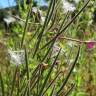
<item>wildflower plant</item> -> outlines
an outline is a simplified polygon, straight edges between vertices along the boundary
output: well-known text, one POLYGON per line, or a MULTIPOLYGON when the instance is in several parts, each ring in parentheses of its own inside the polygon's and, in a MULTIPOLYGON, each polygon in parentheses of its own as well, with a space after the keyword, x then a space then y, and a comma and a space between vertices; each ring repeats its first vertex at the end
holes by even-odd
MULTIPOLYGON (((83 60, 81 59, 82 45, 82 43, 86 44, 89 49, 93 47, 94 46, 94 42, 89 42, 81 40, 64 37, 72 34, 68 31, 73 27, 75 31, 76 31, 74 27, 75 23, 79 25, 78 19, 82 13, 86 8, 90 1, 91 0, 86 0, 85 4, 83 1, 83 6, 81 6, 79 12, 78 10, 72 18, 72 14, 76 11, 76 8, 74 4, 69 2, 66 0, 61 0, 63 1, 57 0, 51 0, 47 3, 49 3, 48 9, 43 11, 41 15, 38 12, 39 8, 37 8, 37 9, 33 7, 33 1, 27 6, 25 3, 25 10, 21 10, 21 6, 19 4, 19 10, 22 16, 18 20, 23 21, 24 26, 18 25, 21 23, 18 21, 15 26, 20 26, 12 30, 17 31, 21 28, 21 32, 17 32, 17 37, 11 36, 10 36, 6 42, 6 46, 8 46, 9 61, 10 61, 9 68, 8 72, 3 76, 2 70, 0 70, 0 95, 3 96, 9 95, 12 96, 64 96, 68 96, 69 94, 73 94, 71 95, 74 96, 75 92, 72 92, 73 89, 80 85, 81 84, 76 84, 74 76, 77 71, 76 69, 79 65, 76 66, 76 64, 79 64, 79 60, 83 60), (14 64, 17 66, 12 66, 10 65, 14 64), (73 44, 68 44, 70 42, 73 44), (77 43, 72 43, 75 42, 77 43)), ((74 2, 81 2, 78 0, 74 0, 74 2)), ((17 17, 15 15, 15 19, 18 19, 17 17)))

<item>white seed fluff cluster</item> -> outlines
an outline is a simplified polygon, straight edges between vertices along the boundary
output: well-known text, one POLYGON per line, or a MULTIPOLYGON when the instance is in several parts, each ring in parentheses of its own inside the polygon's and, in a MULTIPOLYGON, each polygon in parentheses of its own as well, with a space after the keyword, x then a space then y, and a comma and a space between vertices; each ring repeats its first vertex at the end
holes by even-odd
POLYGON ((22 64, 25 63, 25 54, 24 50, 16 51, 8 50, 8 52, 10 56, 10 61, 11 63, 16 65, 17 66, 22 64))
POLYGON ((53 47, 52 55, 54 55, 52 57, 56 56, 58 53, 60 49, 60 46, 59 48, 58 43, 55 43, 53 47))
POLYGON ((43 16, 41 16, 41 25, 43 25, 45 20, 45 17, 43 16))
POLYGON ((80 1, 81 0, 74 0, 74 1, 77 5, 80 1))
POLYGON ((69 1, 63 0, 62 0, 63 4, 63 8, 65 13, 67 13, 69 11, 70 12, 72 12, 77 9, 76 8, 74 5, 74 4, 67 2, 69 1))
POLYGON ((8 16, 3 19, 6 24, 9 25, 11 23, 12 23, 16 21, 16 19, 10 16, 8 16))
POLYGON ((58 56, 57 55, 59 51, 61 49, 61 50, 60 54, 61 53, 62 56, 64 54, 66 50, 63 48, 62 49, 61 48, 59 45, 58 46, 58 42, 55 42, 54 46, 53 44, 52 53, 52 57, 58 56))

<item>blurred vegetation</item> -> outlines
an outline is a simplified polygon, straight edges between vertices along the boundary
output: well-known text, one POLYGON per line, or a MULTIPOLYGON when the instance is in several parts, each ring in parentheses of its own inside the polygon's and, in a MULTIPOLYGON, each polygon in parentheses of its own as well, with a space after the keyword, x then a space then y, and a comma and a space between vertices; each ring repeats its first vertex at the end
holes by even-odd
POLYGON ((76 9, 74 12, 63 12, 66 11, 62 8, 63 4, 62 1, 58 0, 48 0, 49 5, 47 9, 39 6, 39 7, 34 5, 33 0, 28 4, 26 4, 26 0, 24 0, 24 4, 22 8, 22 5, 21 5, 19 0, 18 1, 18 7, 16 11, 11 9, 6 10, 6 14, 2 15, 0 13, 0 70, 0 96, 96 96, 96 63, 96 27, 95 29, 96 23, 96 0, 89 0, 88 6, 87 3, 88 0, 84 0, 80 1, 77 5, 74 1, 76 0, 67 0, 70 2, 75 5, 76 9), (9 25, 4 22, 4 19, 7 15, 12 17, 15 18, 15 22, 11 22, 9 25), (24 56, 20 55, 22 56, 18 58, 18 52, 22 50, 24 51, 24 56), (23 63, 18 61, 24 58, 23 63), (11 52, 15 52, 16 53, 10 53, 9 49, 11 52), (13 58, 15 60, 10 60, 13 58), (21 63, 23 64, 18 64, 21 63))

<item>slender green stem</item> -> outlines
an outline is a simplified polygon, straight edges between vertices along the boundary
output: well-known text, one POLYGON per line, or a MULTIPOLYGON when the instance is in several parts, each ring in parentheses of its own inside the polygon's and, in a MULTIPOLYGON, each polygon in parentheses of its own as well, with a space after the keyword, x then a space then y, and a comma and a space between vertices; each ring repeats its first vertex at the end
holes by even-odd
POLYGON ((51 0, 49 8, 46 16, 44 24, 39 35, 38 34, 38 39, 35 50, 33 56, 34 57, 37 52, 38 49, 43 35, 44 31, 50 20, 53 12, 54 11, 55 1, 56 0, 51 0), (52 11, 51 9, 52 7, 52 11))
POLYGON ((50 76, 55 64, 58 57, 60 53, 61 49, 60 49, 52 65, 45 79, 40 91, 38 96, 42 96, 42 93, 48 80, 49 76, 50 76))
POLYGON ((29 8, 29 9, 26 19, 25 25, 22 38, 21 41, 21 48, 22 48, 24 41, 26 33, 27 25, 28 25, 28 21, 32 7, 34 5, 30 5, 29 8))
POLYGON ((29 73, 28 60, 27 51, 25 47, 25 60, 26 64, 27 76, 28 86, 28 90, 27 95, 30 96, 30 84, 29 73))
POLYGON ((65 31, 73 22, 80 14, 86 7, 90 1, 91 0, 88 0, 81 9, 72 19, 59 33, 56 33, 58 34, 54 37, 41 48, 42 49, 49 45, 49 44, 58 38, 58 36, 60 36, 64 31, 65 33, 65 31))
POLYGON ((56 96, 59 96, 59 94, 66 84, 67 83, 70 76, 71 75, 74 68, 78 60, 80 51, 80 45, 78 51, 78 52, 74 62, 70 69, 70 70, 66 78, 65 80, 64 78, 64 81, 61 86, 59 90, 57 92, 56 96))
POLYGON ((2 91, 2 96, 5 96, 4 89, 4 84, 1 72, 0 73, 0 79, 2 91))
POLYGON ((66 94, 63 96, 69 96, 70 92, 72 91, 75 86, 75 84, 71 84, 73 85, 71 87, 66 94))
POLYGON ((13 93, 16 80, 16 75, 18 70, 18 66, 17 65, 15 72, 13 79, 11 92, 10 96, 13 96, 13 93))

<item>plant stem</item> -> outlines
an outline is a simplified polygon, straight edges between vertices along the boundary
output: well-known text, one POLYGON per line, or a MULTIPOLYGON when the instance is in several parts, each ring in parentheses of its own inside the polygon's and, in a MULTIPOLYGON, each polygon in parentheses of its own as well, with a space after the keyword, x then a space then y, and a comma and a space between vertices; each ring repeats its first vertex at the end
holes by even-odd
MULTIPOLYGON (((74 41, 80 43, 89 43, 91 41, 85 41, 77 39, 75 39, 67 37, 58 37, 58 39, 65 39, 70 41, 74 41)), ((94 40, 90 40, 95 43, 96 43, 96 41, 94 40)))

